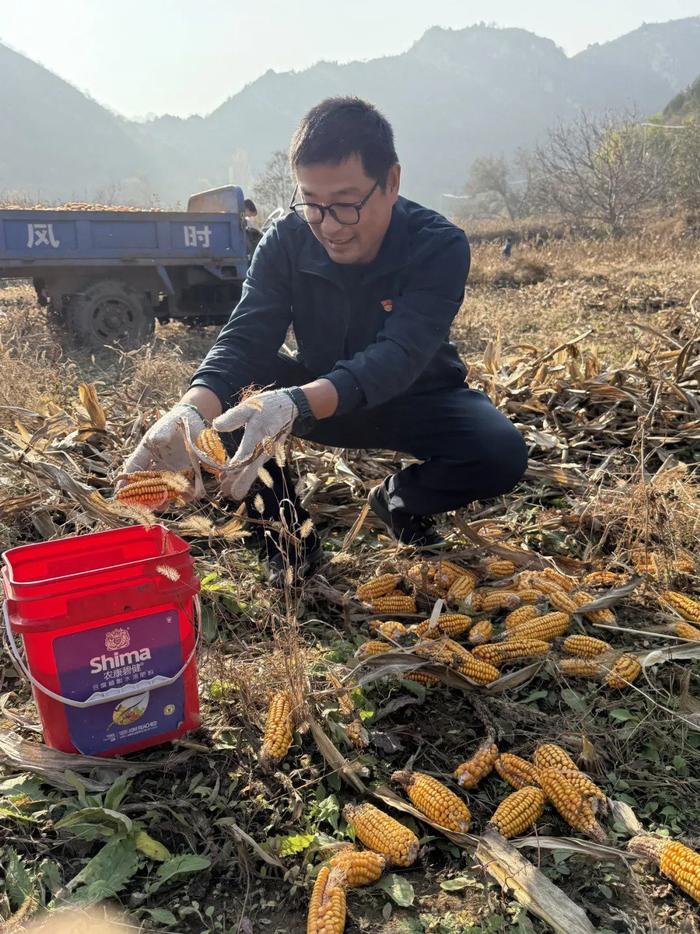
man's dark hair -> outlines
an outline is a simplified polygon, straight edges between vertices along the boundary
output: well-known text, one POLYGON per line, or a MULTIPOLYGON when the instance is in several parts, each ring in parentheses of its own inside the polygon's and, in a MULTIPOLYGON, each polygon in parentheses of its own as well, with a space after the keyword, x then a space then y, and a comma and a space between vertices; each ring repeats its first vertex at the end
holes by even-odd
POLYGON ((253 199, 246 198, 244 201, 244 209, 253 215, 257 215, 257 210, 256 206, 252 200, 253 199))
POLYGON ((381 188, 385 187, 389 168, 398 162, 391 125, 373 105, 355 97, 335 97, 326 99, 311 109, 302 119, 294 134, 290 145, 289 156, 290 165, 293 171, 299 166, 318 164, 331 164, 336 165, 355 154, 360 156, 365 174, 379 182, 381 188))

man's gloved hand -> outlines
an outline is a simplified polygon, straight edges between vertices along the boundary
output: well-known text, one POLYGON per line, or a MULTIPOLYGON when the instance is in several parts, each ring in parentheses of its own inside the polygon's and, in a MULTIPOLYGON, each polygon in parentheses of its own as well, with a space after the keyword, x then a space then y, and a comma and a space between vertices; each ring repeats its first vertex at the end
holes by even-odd
MULTIPOLYGON (((147 430, 138 446, 124 464, 120 476, 140 470, 160 470, 179 471, 192 469, 192 460, 187 450, 183 422, 187 424, 192 443, 206 427, 206 421, 191 405, 178 404, 167 412, 147 430)), ((117 489, 129 480, 121 479, 117 485, 117 489)))
POLYGON ((273 390, 254 395, 215 418, 212 424, 216 431, 229 432, 244 428, 244 434, 236 453, 223 470, 221 480, 221 489, 224 494, 236 500, 243 499, 256 479, 260 467, 274 455, 274 449, 285 441, 298 414, 297 407, 285 390, 273 390))

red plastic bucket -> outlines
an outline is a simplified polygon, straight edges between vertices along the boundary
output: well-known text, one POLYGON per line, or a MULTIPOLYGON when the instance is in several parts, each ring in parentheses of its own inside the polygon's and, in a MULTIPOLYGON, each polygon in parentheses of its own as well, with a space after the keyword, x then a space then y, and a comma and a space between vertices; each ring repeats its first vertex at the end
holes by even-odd
POLYGON ((3 554, 2 580, 6 598, 4 608, 6 640, 16 663, 31 682, 47 745, 63 751, 106 756, 122 754, 173 739, 200 725, 195 652, 198 638, 199 584, 187 543, 160 524, 147 528, 139 525, 12 548, 3 554), (23 638, 26 662, 22 657, 14 637, 23 638))

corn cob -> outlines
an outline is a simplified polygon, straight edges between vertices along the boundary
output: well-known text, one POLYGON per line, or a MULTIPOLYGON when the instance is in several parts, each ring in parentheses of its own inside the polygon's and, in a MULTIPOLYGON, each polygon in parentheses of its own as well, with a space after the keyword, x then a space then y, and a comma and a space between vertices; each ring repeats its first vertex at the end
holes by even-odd
POLYGON ((464 602, 473 613, 477 613, 481 612, 483 605, 483 592, 474 590, 464 602))
POLYGON ((442 560, 437 563, 435 570, 434 582, 442 589, 447 590, 460 578, 467 576, 475 580, 474 574, 466 569, 446 560, 442 560))
POLYGON ((370 884, 377 881, 381 876, 384 870, 386 862, 383 856, 370 850, 361 851, 353 847, 346 847, 329 860, 329 866, 340 874, 348 887, 354 888, 370 884))
POLYGON ((516 755, 503 752, 495 762, 495 768, 501 778, 517 789, 529 786, 539 786, 539 777, 536 767, 526 760, 516 755))
POLYGON ((498 667, 509 662, 546 655, 552 649, 548 642, 541 640, 515 640, 497 643, 491 643, 475 647, 472 651, 472 655, 479 660, 498 667))
POLYGON ((394 591, 385 595, 379 597, 373 598, 371 602, 372 610, 377 613, 387 614, 392 613, 403 613, 412 614, 417 612, 415 600, 413 596, 404 594, 398 591, 394 591))
POLYGON ((354 716, 355 712, 355 706, 346 688, 344 688, 340 680, 330 670, 327 674, 327 679, 336 692, 340 711, 346 716, 354 716))
POLYGON ((498 748, 491 738, 487 738, 479 746, 471 758, 457 766, 453 774, 461 788, 472 789, 493 770, 495 763, 499 756, 498 748))
POLYGON ((360 719, 356 718, 346 725, 346 734, 348 739, 356 749, 365 749, 369 744, 369 736, 360 719))
POLYGON ((596 588, 605 587, 614 587, 623 584, 626 578, 625 574, 604 570, 600 570, 589 573, 581 580, 584 586, 596 588))
POLYGON ((357 588, 356 593, 357 598, 364 602, 372 602, 375 598, 384 596, 394 591, 402 579, 400 574, 390 574, 386 573, 375 577, 363 583, 357 588))
POLYGON ((441 664, 447 666, 451 666, 455 660, 455 653, 453 649, 450 645, 451 640, 443 638, 437 640, 427 640, 419 643, 413 647, 413 653, 420 658, 425 659, 435 664, 441 664))
POLYGON ((419 840, 411 830, 369 803, 363 803, 357 806, 346 805, 343 811, 343 815, 348 824, 353 828, 357 837, 366 847, 384 856, 389 864, 400 866, 410 866, 416 859, 419 847, 419 840))
POLYGON ((633 654, 623 654, 617 659, 612 667, 607 673, 604 679, 604 684, 609 687, 623 689, 636 680, 642 669, 641 663, 633 654))
POLYGON ((522 833, 535 823, 543 813, 545 805, 545 796, 540 788, 526 785, 506 797, 499 805, 490 819, 489 824, 496 828, 503 837, 509 839, 522 833))
POLYGON ((575 829, 589 836, 598 842, 605 842, 606 834, 595 818, 595 814, 591 800, 578 790, 556 768, 539 768, 541 786, 547 798, 551 802, 562 817, 575 829))
POLYGON ((379 654, 385 653, 391 651, 392 647, 388 643, 377 640, 368 640, 359 646, 355 653, 355 657, 359 659, 365 658, 379 654))
MULTIPOLYGON (((484 588, 477 594, 481 598, 478 612, 493 612, 504 609, 508 610, 512 610, 519 606, 521 602, 520 596, 516 593, 511 591, 484 588)), ((476 611, 476 605, 472 606, 476 611)))
POLYGON ((399 621, 393 620, 382 621, 376 620, 369 623, 369 628, 379 635, 387 639, 394 641, 399 641, 402 637, 406 635, 408 631, 405 625, 399 621))
POLYGON ((188 490, 190 486, 190 480, 185 472, 179 472, 167 470, 138 470, 132 472, 127 475, 129 483, 142 480, 157 481, 162 482, 171 489, 173 493, 181 494, 188 490))
POLYGON ((494 579, 510 577, 515 573, 516 567, 514 563, 510 560, 496 557, 486 558, 484 562, 487 576, 494 579))
POLYGON ((653 577, 659 573, 659 563, 657 555, 653 550, 647 550, 642 544, 631 549, 630 554, 630 558, 635 570, 639 574, 647 574, 653 577))
POLYGON ((487 684, 497 679, 498 675, 497 669, 491 665, 475 658, 471 652, 458 643, 450 639, 438 640, 419 643, 414 649, 415 654, 438 664, 442 664, 453 668, 463 675, 479 684, 487 684))
POLYGON ((606 642, 590 636, 582 635, 573 635, 566 638, 563 643, 562 647, 565 652, 570 655, 574 655, 580 658, 593 658, 607 651, 611 650, 611 646, 606 642))
POLYGON ((541 595, 549 595, 551 592, 563 589, 560 584, 545 576, 541 571, 540 573, 534 573, 526 579, 528 589, 536 590, 541 595))
POLYGON ((477 581, 476 577, 471 571, 466 571, 453 582, 448 589, 447 596, 448 600, 462 600, 468 597, 474 591, 477 581))
POLYGON ((700 903, 700 853, 677 841, 659 838, 647 833, 643 833, 631 839, 628 843, 628 849, 653 861, 658 865, 662 873, 696 901, 700 903))
POLYGON ((540 576, 545 578, 553 582, 561 589, 569 593, 575 587, 575 581, 571 578, 549 567, 547 567, 540 572, 540 576))
POLYGON ((661 600, 670 606, 685 620, 691 623, 700 623, 700 603, 687 595, 673 591, 663 591, 660 596, 661 600))
POLYGON ((574 657, 570 658, 559 659, 557 666, 560 672, 564 675, 575 678, 582 678, 598 680, 603 675, 603 670, 600 665, 595 659, 574 657))
POLYGON ((576 612, 577 606, 567 592, 559 589, 553 589, 547 596, 548 603, 554 610, 571 614, 576 612))
POLYGON ((687 622, 678 622, 673 625, 673 631, 676 636, 689 641, 696 641, 700 640, 700 629, 687 622))
POLYGON ((473 645, 480 645, 484 643, 489 642, 493 635, 494 629, 493 623, 487 619, 483 619, 476 623, 469 632, 468 641, 473 645))
POLYGON ((505 636, 505 641, 518 640, 529 640, 550 641, 566 632, 571 624, 571 616, 564 612, 553 612, 523 623, 508 631, 505 636))
POLYGON ((443 614, 432 624, 430 620, 426 620, 416 625, 412 630, 417 635, 422 638, 436 638, 441 635, 446 635, 453 637, 461 634, 470 628, 474 623, 474 619, 470 616, 459 614, 443 614))
POLYGON ((680 574, 690 575, 694 573, 695 569, 695 562, 693 556, 687 552, 679 550, 672 563, 673 570, 680 574))
POLYGON ((465 650, 459 655, 456 667, 460 674, 480 685, 489 684, 494 681, 500 676, 497 668, 491 664, 475 657, 471 652, 465 650))
MULTIPOLYGON (((584 613, 584 615, 590 622, 594 623, 612 625, 616 624, 616 618, 612 610, 604 608, 604 609, 595 610, 584 613)), ((578 608, 588 603, 594 602, 596 598, 586 591, 581 590, 572 594, 572 599, 578 608)))
POLYGON ((392 774, 392 780, 402 785, 412 803, 428 818, 441 826, 454 831, 467 833, 471 822, 471 814, 465 802, 453 792, 432 776, 417 772, 399 771, 392 774))
MULTIPOLYGON (((207 456, 211 460, 222 466, 226 464, 228 458, 220 437, 217 431, 212 428, 205 428, 195 440, 195 446, 207 456)), ((202 463, 204 470, 217 475, 219 471, 205 462, 202 463)))
POLYGON ((549 768, 558 770, 567 769, 578 771, 578 766, 563 748, 556 744, 552 743, 544 743, 537 746, 533 755, 533 761, 537 769, 549 768))
POLYGON ((284 758, 292 742, 293 734, 292 702, 290 694, 286 691, 278 691, 273 694, 268 707, 262 744, 259 755, 259 760, 264 767, 275 764, 284 758))
POLYGON ((324 866, 319 872, 312 892, 307 919, 307 934, 340 934, 344 931, 346 918, 346 892, 341 875, 324 866))
POLYGON ((520 599, 522 605, 533 605, 543 599, 543 595, 539 591, 532 588, 519 588, 515 591, 520 599))
POLYGON ((587 797, 593 797, 598 799, 604 803, 607 803, 607 797, 601 788, 600 788, 587 776, 577 768, 573 769, 558 769, 559 773, 570 782, 573 787, 587 797))
POLYGON ((539 609, 532 605, 528 605, 519 607, 507 614, 504 620, 504 624, 507 630, 510 630, 525 622, 532 620, 540 615, 539 609))
POLYGON ((161 479, 141 479, 124 485, 116 493, 117 500, 128 505, 134 505, 153 510, 161 507, 170 500, 177 499, 177 495, 167 483, 161 479))
POLYGON ((434 686, 440 682, 440 678, 430 673, 419 670, 406 673, 402 675, 403 678, 414 681, 427 687, 431 687, 434 686))

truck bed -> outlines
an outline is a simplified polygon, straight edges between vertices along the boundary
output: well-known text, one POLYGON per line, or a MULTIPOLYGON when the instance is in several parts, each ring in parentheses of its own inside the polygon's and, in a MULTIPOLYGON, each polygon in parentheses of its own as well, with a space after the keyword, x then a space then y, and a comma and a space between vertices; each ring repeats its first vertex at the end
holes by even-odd
POLYGON ((30 278, 33 266, 95 265, 106 266, 123 264, 148 266, 207 265, 235 267, 238 275, 244 276, 247 267, 245 234, 239 213, 217 213, 123 211, 26 210, 0 210, 0 276, 17 276, 21 270, 30 278))

